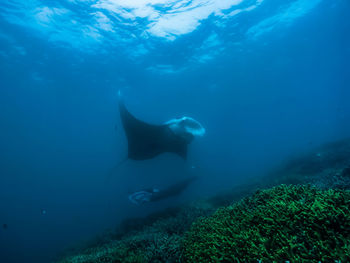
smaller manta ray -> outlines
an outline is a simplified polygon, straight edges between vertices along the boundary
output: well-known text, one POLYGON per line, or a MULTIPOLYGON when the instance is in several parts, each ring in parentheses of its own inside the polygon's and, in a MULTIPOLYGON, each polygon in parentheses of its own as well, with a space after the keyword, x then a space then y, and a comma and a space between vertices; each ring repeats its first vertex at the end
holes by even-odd
POLYGON ((190 177, 185 179, 166 188, 162 189, 152 188, 140 190, 133 193, 128 196, 129 201, 137 205, 141 205, 145 203, 151 202, 155 202, 170 198, 179 195, 192 183, 199 178, 196 176, 192 176, 190 177))
POLYGON ((158 125, 154 124, 150 124, 140 120, 135 117, 128 111, 119 92, 119 108, 121 120, 128 142, 128 153, 127 158, 135 160, 144 160, 153 158, 160 154, 167 152, 176 154, 186 160, 187 156, 187 145, 197 136, 202 136, 205 134, 205 130, 201 124, 195 120, 189 117, 184 117, 170 120, 163 124, 158 125))

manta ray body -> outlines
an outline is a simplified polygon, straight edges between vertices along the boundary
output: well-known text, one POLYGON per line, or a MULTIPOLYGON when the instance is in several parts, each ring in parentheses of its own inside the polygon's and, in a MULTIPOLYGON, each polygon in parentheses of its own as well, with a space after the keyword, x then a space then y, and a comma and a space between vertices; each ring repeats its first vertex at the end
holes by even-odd
POLYGON ((185 117, 173 119, 161 125, 147 123, 138 119, 131 114, 126 107, 123 99, 119 96, 119 108, 121 120, 128 142, 128 153, 127 155, 128 159, 139 160, 143 160, 150 159, 167 152, 176 154, 186 160, 187 157, 188 145, 195 137, 204 135, 205 130, 199 122, 189 117, 185 117))

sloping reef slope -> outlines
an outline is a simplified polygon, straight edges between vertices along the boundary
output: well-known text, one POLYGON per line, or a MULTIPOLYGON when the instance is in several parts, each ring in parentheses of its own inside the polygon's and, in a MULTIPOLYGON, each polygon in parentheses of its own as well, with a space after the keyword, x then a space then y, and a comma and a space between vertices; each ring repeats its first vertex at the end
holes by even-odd
POLYGON ((80 250, 63 257, 58 263, 127 262, 309 262, 350 262, 350 140, 343 140, 322 146, 289 161, 273 173, 251 184, 237 187, 226 193, 204 200, 169 209, 145 218, 128 220, 119 226, 116 231, 80 250))

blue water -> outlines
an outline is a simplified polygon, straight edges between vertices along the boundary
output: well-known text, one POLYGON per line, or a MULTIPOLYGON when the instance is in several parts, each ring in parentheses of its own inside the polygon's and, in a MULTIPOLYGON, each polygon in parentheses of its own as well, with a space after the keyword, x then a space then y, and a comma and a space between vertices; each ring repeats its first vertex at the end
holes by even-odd
POLYGON ((50 262, 65 249, 116 226, 122 219, 134 216, 143 216, 160 209, 214 194, 268 172, 289 157, 326 142, 348 137, 350 133, 350 2, 346 0, 290 0, 284 1, 262 0, 103 0, 2 0, 0 5, 0 224, 9 226, 0 230, 0 263, 50 262), (165 154, 151 160, 138 162, 129 160, 117 169, 111 181, 106 184, 106 177, 117 163, 126 155, 127 142, 120 122, 117 104, 117 92, 122 89, 128 109, 139 118, 152 123, 162 123, 174 117, 185 115, 195 118, 206 128, 207 134, 190 145, 187 163, 175 155, 165 154), (163 187, 185 178, 184 171, 193 165, 199 168, 202 177, 181 196, 145 206, 135 206, 127 200, 128 193, 145 187, 163 187))

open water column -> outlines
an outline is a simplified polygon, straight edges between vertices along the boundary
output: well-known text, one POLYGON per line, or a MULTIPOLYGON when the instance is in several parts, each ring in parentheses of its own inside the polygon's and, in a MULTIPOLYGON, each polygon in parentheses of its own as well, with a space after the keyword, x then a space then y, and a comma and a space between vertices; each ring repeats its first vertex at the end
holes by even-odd
POLYGON ((350 262, 350 23, 350 2, 345 0, 86 0, 1 0, 0 5, 0 263, 10 263, 191 262, 350 262))

